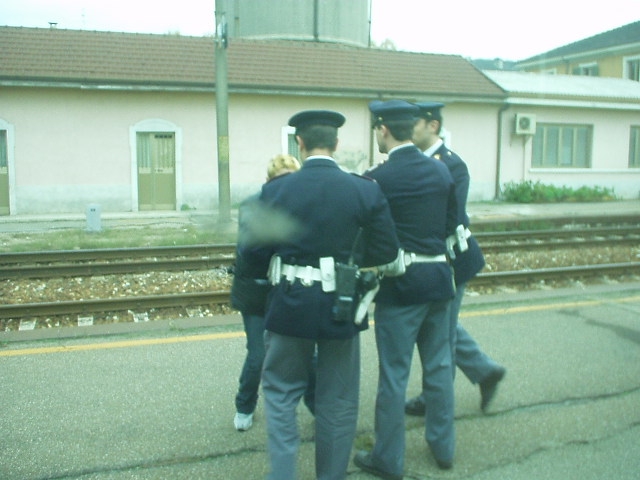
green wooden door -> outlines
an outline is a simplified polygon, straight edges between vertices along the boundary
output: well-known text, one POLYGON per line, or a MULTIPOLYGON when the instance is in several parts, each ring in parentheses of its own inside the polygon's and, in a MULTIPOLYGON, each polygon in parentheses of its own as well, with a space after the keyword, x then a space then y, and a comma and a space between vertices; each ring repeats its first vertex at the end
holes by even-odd
POLYGON ((139 132, 137 136, 138 193, 139 210, 175 210, 176 206, 175 177, 175 133, 139 132))

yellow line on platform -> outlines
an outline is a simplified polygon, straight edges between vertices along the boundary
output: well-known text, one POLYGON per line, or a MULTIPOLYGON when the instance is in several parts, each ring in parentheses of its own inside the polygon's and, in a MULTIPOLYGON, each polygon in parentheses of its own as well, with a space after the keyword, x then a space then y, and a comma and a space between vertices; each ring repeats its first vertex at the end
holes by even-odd
MULTIPOLYGON (((98 350, 179 343, 237 338, 244 337, 244 332, 238 331, 233 332, 185 336, 121 341, 76 345, 43 347, 0 351, 0 357, 54 353, 98 350)), ((525 306, 469 312, 462 312, 460 317, 464 318, 505 315, 562 308, 570 308, 601 305, 607 303, 623 303, 640 301, 640 295, 613 300, 589 300, 572 302, 525 306)))
POLYGON ((459 316, 462 318, 467 318, 483 316, 500 315, 547 310, 553 309, 578 307, 593 306, 608 303, 624 303, 636 301, 640 301, 640 296, 632 296, 634 297, 629 297, 617 299, 615 301, 609 300, 589 300, 574 302, 558 303, 505 308, 481 311, 467 312, 461 312, 459 316))
POLYGON ((201 341, 215 340, 231 338, 236 338, 244 336, 244 332, 229 332, 227 333, 221 333, 174 337, 119 341, 100 343, 96 343, 77 345, 43 347, 35 348, 0 351, 0 357, 53 353, 98 350, 120 348, 126 348, 140 346, 168 344, 201 341))

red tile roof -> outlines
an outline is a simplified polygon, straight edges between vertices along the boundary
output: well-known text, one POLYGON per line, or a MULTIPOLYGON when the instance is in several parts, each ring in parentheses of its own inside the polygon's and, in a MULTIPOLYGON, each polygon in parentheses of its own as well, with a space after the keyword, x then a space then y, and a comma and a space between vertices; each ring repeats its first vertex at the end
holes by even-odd
MULTIPOLYGON (((231 39, 227 53, 229 90, 239 89, 256 90, 315 92, 353 96, 392 95, 445 96, 480 99, 503 99, 505 92, 461 56, 404 52, 349 46, 340 44, 302 41, 252 40, 231 39)), ((198 37, 16 27, 0 27, 0 83, 38 83, 99 85, 189 89, 200 88, 213 90, 215 86, 215 40, 211 37, 198 37)))

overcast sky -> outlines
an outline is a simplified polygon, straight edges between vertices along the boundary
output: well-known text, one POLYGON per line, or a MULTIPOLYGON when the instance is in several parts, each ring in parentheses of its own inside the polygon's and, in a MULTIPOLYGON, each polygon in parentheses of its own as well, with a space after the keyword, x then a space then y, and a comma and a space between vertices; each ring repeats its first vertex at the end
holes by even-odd
MULTIPOLYGON (((608 0, 597 4, 576 0, 444 0, 437 2, 422 0, 372 0, 372 39, 378 44, 388 38, 401 50, 434 53, 455 54, 473 58, 501 58, 507 60, 520 60, 587 37, 640 20, 640 0, 608 0)), ((56 22, 60 28, 152 33, 179 33, 183 35, 206 35, 214 32, 215 0, 181 0, 169 3, 154 0, 0 0, 0 25, 36 27, 48 27, 50 22, 56 22)))

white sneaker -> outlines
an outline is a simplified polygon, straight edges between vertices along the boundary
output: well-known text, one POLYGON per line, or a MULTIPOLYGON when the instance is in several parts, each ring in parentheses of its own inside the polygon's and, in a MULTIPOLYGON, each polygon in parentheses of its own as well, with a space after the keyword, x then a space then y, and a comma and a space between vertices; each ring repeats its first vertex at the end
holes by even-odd
POLYGON ((235 414, 234 421, 234 425, 237 431, 245 431, 249 430, 252 426, 253 422, 253 413, 247 414, 239 413, 239 412, 235 414))

